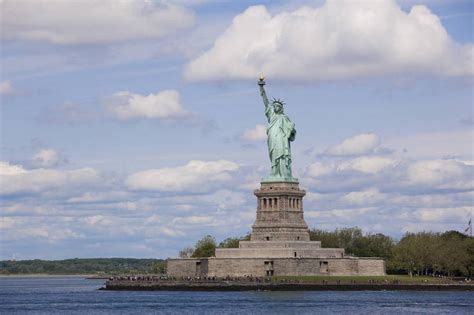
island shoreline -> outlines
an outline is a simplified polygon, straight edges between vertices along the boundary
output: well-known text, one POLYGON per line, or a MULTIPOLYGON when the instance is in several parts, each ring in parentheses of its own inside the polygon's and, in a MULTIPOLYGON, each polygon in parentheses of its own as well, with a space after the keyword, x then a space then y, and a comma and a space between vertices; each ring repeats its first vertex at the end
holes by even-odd
POLYGON ((107 281, 105 285, 101 290, 122 291, 474 291, 474 284, 376 284, 372 283, 364 284, 359 283, 355 284, 333 284, 311 283, 260 283, 256 282, 250 283, 234 282, 230 281, 189 283, 185 282, 158 282, 136 281, 107 281))

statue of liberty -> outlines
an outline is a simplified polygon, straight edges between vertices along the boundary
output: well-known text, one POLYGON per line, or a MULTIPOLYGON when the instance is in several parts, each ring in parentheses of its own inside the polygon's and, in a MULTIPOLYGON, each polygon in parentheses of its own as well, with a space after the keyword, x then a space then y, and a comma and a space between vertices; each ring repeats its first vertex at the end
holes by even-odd
POLYGON ((268 121, 268 125, 266 130, 269 155, 271 163, 271 174, 263 179, 263 182, 286 181, 293 182, 297 182, 297 179, 292 176, 291 165, 291 149, 290 142, 294 141, 296 133, 295 126, 285 114, 283 110, 284 104, 282 100, 278 99, 273 99, 272 103, 269 102, 264 88, 265 82, 263 77, 260 77, 258 84, 260 88, 260 92, 265 106, 265 114, 268 121))

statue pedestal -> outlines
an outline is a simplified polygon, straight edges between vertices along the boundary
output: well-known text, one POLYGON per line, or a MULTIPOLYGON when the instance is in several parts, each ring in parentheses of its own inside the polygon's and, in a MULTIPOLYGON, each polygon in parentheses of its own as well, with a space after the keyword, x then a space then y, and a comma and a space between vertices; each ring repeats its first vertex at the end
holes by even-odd
POLYGON ((281 181, 279 182, 262 182, 260 189, 255 190, 254 193, 257 197, 257 213, 256 220, 252 228, 251 241, 309 241, 309 234, 308 227, 303 216, 303 198, 306 192, 300 189, 298 182, 291 182, 281 181))
POLYGON ((303 216, 303 198, 306 191, 299 189, 299 182, 289 182, 285 181, 271 182, 262 181, 260 189, 255 190, 254 193, 257 197, 257 211, 256 220, 252 227, 251 241, 239 241, 239 248, 216 248, 216 258, 227 259, 252 259, 259 258, 274 259, 329 258, 344 258, 344 249, 334 248, 321 248, 321 241, 310 241, 308 227, 303 216))

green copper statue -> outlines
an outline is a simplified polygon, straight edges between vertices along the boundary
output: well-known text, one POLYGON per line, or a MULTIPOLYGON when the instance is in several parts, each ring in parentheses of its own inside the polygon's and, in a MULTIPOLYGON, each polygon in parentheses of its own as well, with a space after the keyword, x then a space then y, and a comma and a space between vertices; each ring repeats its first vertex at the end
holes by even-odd
POLYGON ((282 181, 297 182, 297 179, 292 176, 291 165, 291 149, 290 142, 294 141, 296 133, 295 124, 291 122, 289 118, 284 114, 283 110, 284 102, 278 99, 273 99, 271 105, 268 99, 264 88, 265 82, 263 77, 261 77, 258 83, 265 108, 265 115, 267 116, 268 124, 266 132, 267 132, 267 140, 269 155, 271 162, 271 174, 263 179, 263 182, 269 182, 282 181))

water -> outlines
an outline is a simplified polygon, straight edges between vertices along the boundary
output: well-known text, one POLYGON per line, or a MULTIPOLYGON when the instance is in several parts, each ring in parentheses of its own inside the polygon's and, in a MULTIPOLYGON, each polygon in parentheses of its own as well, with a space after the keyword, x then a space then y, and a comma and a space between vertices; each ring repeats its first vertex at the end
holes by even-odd
POLYGON ((474 314, 474 292, 406 292, 402 291, 312 292, 145 292, 103 291, 96 290, 102 286, 105 280, 87 280, 81 277, 0 277, 0 314, 144 314, 148 313, 161 314, 313 314, 339 313, 354 314, 474 314))

